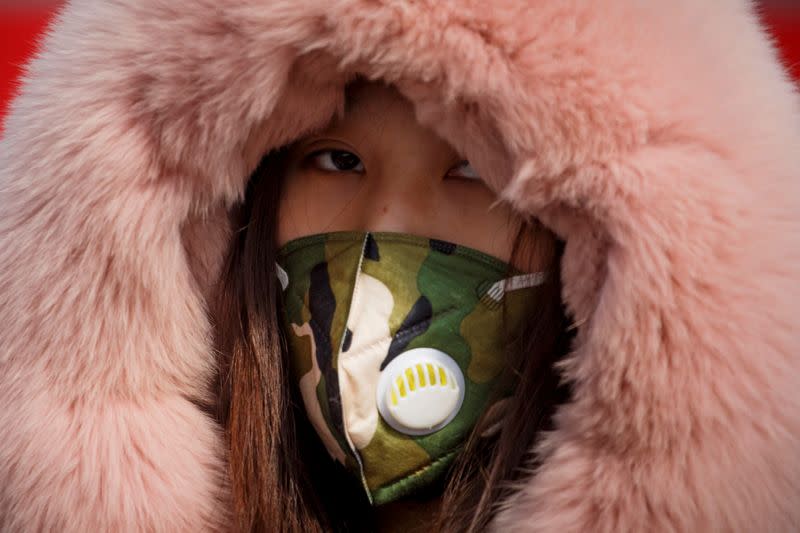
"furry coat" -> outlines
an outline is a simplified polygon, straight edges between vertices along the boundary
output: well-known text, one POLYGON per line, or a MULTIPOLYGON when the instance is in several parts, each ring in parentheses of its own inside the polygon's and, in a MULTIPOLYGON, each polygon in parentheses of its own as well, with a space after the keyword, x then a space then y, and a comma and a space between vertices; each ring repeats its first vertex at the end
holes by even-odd
POLYGON ((343 86, 357 74, 394 83, 415 105, 417 116, 468 158, 498 196, 521 212, 534 214, 567 243, 562 263, 563 299, 579 331, 562 369, 574 392, 540 446, 543 462, 504 503, 492 526, 501 532, 646 531, 798 531, 800 525, 800 102, 749 0, 407 0, 73 0, 56 16, 12 106, 0 148, 0 531, 210 531, 228 528, 226 460, 220 428, 195 405, 207 395, 214 364, 207 302, 230 234, 225 212, 242 199, 246 180, 264 154, 327 122, 343 104, 343 86))

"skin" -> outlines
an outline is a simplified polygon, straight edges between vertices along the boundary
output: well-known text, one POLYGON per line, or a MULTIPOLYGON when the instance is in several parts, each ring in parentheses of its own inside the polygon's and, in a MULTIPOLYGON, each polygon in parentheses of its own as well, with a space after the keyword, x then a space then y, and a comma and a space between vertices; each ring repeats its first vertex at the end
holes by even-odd
MULTIPOLYGON (((323 130, 299 140, 289 149, 284 187, 279 209, 277 243, 279 247, 293 239, 321 232, 360 230, 403 232, 445 240, 480 250, 507 262, 512 259, 513 242, 523 220, 504 203, 490 208, 496 197, 464 159, 446 142, 416 121, 413 105, 391 87, 375 83, 362 83, 348 88, 348 104, 343 116, 334 120, 323 130)), ((408 498, 376 508, 376 517, 381 531, 413 531, 415 526, 428 523, 438 510, 439 498, 424 500, 408 498)), ((524 271, 537 271, 547 268, 552 257, 555 239, 551 233, 536 224, 525 228, 525 240, 533 244, 524 260, 514 257, 512 263, 524 271)))
MULTIPOLYGON (((475 173, 471 166, 446 142, 416 121, 413 105, 391 87, 376 83, 362 83, 348 90, 349 101, 344 116, 336 119, 325 129, 298 141, 290 148, 283 195, 281 200, 277 235, 278 247, 295 238, 317 233, 347 230, 391 231, 409 233, 450 241, 482 251, 508 262, 512 254, 513 240, 523 220, 504 203, 490 207, 497 197, 475 173)), ((545 266, 554 237, 538 226, 528 230, 527 237, 539 251, 525 266, 514 261, 516 267, 531 271, 545 266)))

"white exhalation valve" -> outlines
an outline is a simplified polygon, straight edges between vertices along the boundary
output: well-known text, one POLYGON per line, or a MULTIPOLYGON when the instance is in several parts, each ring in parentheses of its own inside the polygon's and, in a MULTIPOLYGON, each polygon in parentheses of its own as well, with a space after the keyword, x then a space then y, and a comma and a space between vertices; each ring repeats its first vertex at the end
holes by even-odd
POLYGON ((464 396, 464 377, 458 364, 446 353, 432 348, 416 348, 400 354, 387 365, 382 372, 378 383, 376 400, 380 415, 394 429, 407 435, 425 435, 437 431, 449 423, 457 414, 463 402, 464 396))

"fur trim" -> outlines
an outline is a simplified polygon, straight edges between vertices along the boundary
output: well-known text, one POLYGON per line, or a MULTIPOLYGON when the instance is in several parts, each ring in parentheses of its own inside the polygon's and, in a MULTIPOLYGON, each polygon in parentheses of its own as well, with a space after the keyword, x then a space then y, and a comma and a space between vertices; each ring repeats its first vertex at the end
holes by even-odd
POLYGON ((12 105, 0 154, 0 530, 111 530, 200 531, 226 528, 225 458, 219 429, 195 406, 205 396, 213 362, 204 296, 215 277, 228 233, 225 210, 243 196, 245 181, 263 153, 325 123, 342 105, 342 86, 357 73, 395 83, 415 104, 419 118, 466 155, 498 194, 520 211, 536 215, 568 242, 563 262, 564 299, 580 328, 573 351, 563 367, 575 394, 540 447, 545 461, 504 505, 493 526, 497 531, 795 531, 800 527, 800 104, 749 1, 517 0, 472 1, 272 0, 73 1, 58 16, 12 105))

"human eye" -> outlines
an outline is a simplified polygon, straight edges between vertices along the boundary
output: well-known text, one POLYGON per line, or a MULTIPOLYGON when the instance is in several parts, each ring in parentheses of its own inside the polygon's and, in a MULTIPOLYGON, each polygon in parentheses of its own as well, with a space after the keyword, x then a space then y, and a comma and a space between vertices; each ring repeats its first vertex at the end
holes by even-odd
POLYGON ((319 150, 309 155, 309 160, 312 165, 321 170, 336 172, 355 172, 360 173, 364 171, 364 167, 359 157, 351 152, 343 150, 319 150))
POLYGON ((475 180, 481 181, 481 177, 470 164, 467 160, 463 160, 449 169, 445 177, 475 180))

